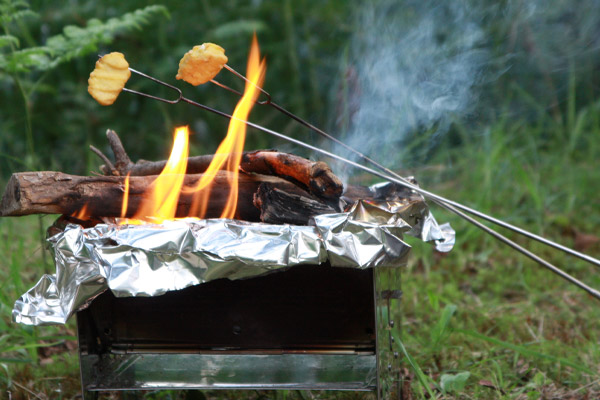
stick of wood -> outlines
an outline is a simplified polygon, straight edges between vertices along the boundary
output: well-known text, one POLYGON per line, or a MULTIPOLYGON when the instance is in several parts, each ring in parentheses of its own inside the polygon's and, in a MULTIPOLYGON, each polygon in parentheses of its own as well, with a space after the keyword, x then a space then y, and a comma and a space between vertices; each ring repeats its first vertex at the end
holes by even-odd
MULTIPOLYGON (((279 152, 272 150, 258 150, 243 153, 240 168, 246 172, 277 176, 299 185, 314 195, 329 202, 336 203, 343 191, 343 185, 340 179, 334 174, 325 162, 316 162, 291 154, 279 152)), ((166 160, 153 162, 142 160, 132 164, 116 132, 108 129, 107 136, 116 160, 114 166, 106 162, 107 158, 95 148, 91 149, 103 159, 105 165, 101 166, 101 171, 106 175, 117 175, 124 176, 128 174, 135 176, 159 175, 166 164, 166 160)), ((213 159, 214 155, 203 155, 188 158, 186 174, 193 174, 205 172, 213 159)))
POLYGON ((299 182, 317 197, 336 202, 343 192, 343 185, 340 179, 334 174, 326 163, 320 161, 314 162, 292 154, 270 151, 257 150, 259 151, 244 152, 242 159, 241 167, 244 171, 262 174, 273 175, 295 182, 299 182))
MULTIPOLYGON (((73 214, 87 205, 87 215, 99 217, 117 217, 121 215, 121 208, 124 192, 125 177, 117 176, 76 176, 50 171, 16 173, 11 176, 0 204, 0 216, 16 216, 34 214, 73 214)), ((277 177, 242 173, 239 177, 239 192, 236 218, 254 222, 260 221, 260 210, 253 205, 254 195, 262 183, 269 183, 282 190, 297 191, 296 185, 277 177)), ((231 174, 225 171, 218 171, 212 187, 210 200, 205 218, 219 218, 229 193, 229 181, 231 174)), ((127 217, 131 217, 145 198, 145 191, 157 177, 153 176, 131 176, 127 217)), ((186 217, 192 202, 192 195, 182 195, 179 199, 177 217, 186 217)), ((203 174, 188 174, 183 182, 186 187, 194 187, 203 174)))

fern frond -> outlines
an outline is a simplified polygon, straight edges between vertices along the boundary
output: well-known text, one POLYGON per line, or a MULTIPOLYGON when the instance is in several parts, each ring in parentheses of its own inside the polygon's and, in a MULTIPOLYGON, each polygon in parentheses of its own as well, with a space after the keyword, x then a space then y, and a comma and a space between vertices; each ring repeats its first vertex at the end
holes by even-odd
POLYGON ((16 51, 0 57, 0 71, 5 71, 8 73, 27 72, 33 69, 37 69, 41 65, 48 65, 50 62, 47 49, 43 47, 33 47, 16 51))
POLYGON ((2 24, 14 22, 19 22, 17 21, 22 20, 28 17, 32 17, 37 18, 38 14, 35 12, 29 9, 23 9, 14 12, 6 16, 2 16, 2 20, 0 21, 2 24))
POLYGON ((30 9, 28 2, 23 0, 5 0, 0 3, 0 25, 3 26, 13 22, 18 22, 18 21, 28 17, 36 17, 39 15, 30 9))
POLYGON ((11 35, 0 35, 0 48, 6 47, 7 46, 14 45, 15 47, 19 47, 19 42, 18 38, 11 35))
POLYGON ((29 4, 28 1, 24 0, 8 0, 10 1, 5 1, 6 3, 11 4, 12 4, 12 6, 16 8, 20 7, 25 8, 29 8, 29 4))
POLYGON ((163 6, 153 5, 124 14, 117 18, 112 18, 103 23, 96 19, 89 20, 85 28, 71 25, 64 28, 62 33, 49 38, 44 46, 21 50, 4 55, 4 59, 0 59, 0 70, 10 73, 41 71, 51 69, 62 63, 97 51, 100 44, 109 44, 117 34, 137 29, 148 23, 154 15, 161 14, 168 16, 168 10, 163 6))

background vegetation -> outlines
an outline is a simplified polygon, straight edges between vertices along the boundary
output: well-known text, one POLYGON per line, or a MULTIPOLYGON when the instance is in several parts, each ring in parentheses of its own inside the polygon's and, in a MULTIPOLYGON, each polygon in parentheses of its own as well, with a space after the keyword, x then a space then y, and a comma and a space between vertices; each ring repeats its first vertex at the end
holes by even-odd
MULTIPOLYGON (((227 49, 230 65, 243 72, 252 31, 256 31, 268 64, 266 89, 283 105, 404 174, 415 174, 422 186, 600 258, 600 201, 598 196, 600 147, 600 2, 594 0, 556 1, 551 7, 540 1, 426 2, 381 0, 366 5, 356 1, 172 1, 156 7, 141 1, 70 1, 60 7, 50 2, 0 0, 0 180, 4 183, 11 173, 24 170, 57 170, 86 175, 99 165, 87 146, 107 147, 104 133, 109 127, 119 132, 132 158, 161 159, 168 153, 174 125, 190 124, 193 154, 212 153, 224 134, 227 121, 186 105, 171 106, 124 94, 110 107, 101 107, 86 93, 87 78, 98 55, 113 50, 124 52, 131 66, 173 84, 179 57, 193 45, 210 40, 227 49)), ((435 208, 437 220, 450 221, 457 231, 457 247, 448 255, 434 253, 430 246, 414 242, 414 255, 404 275, 403 342, 414 363, 406 365, 414 397, 522 399, 599 397, 600 317, 598 302, 454 217, 435 208)), ((43 247, 44 230, 53 220, 52 216, 0 220, 0 397, 70 399, 80 393, 73 326, 32 328, 11 323, 13 301, 54 267, 43 247)), ((256 109, 251 118, 258 123, 334 151, 338 150, 269 109, 256 109)), ((600 287, 599 274, 591 267, 534 244, 531 249, 596 287, 600 287)), ((192 87, 176 82, 190 98, 225 111, 232 109, 237 99, 213 86, 192 87)), ((238 394, 205 393, 193 398, 361 398, 367 395, 282 392, 238 394)), ((251 130, 245 148, 277 148, 317 157, 251 130)), ((127 86, 168 97, 169 91, 134 76, 127 86)), ((373 180, 334 164, 334 169, 355 182, 369 183, 373 180)), ((192 398, 191 393, 146 393, 146 398, 192 398)))

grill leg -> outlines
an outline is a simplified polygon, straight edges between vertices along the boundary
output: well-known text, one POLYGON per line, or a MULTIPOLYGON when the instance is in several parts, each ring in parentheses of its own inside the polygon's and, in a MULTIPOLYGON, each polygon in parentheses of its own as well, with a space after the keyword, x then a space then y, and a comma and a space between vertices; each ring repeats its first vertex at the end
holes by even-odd
POLYGON ((400 353, 398 343, 400 339, 401 313, 400 303, 402 294, 401 287, 401 268, 395 267, 376 267, 374 271, 374 286, 376 325, 377 385, 377 400, 383 400, 402 399, 402 378, 400 353))

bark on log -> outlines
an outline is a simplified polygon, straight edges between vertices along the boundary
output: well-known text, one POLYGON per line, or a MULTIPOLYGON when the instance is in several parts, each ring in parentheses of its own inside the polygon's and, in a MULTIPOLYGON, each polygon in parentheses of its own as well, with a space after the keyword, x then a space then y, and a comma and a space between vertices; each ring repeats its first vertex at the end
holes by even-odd
MULTIPOLYGON (((336 203, 343 191, 343 185, 340 179, 334 174, 325 162, 316 162, 291 154, 268 150, 258 150, 243 153, 240 168, 246 172, 277 176, 302 186, 313 194, 330 202, 336 203)), ((99 168, 104 175, 115 176, 143 176, 160 174, 166 164, 166 160, 153 162, 142 160, 132 163, 123 146, 118 135, 115 131, 108 129, 106 135, 115 157, 115 164, 111 163, 106 156, 96 148, 91 145, 91 150, 99 156, 106 163, 99 168)), ((203 155, 188 158, 186 174, 195 174, 205 172, 213 159, 214 155, 203 155)))
POLYGON ((343 184, 339 178, 334 174, 326 163, 320 161, 314 162, 292 154, 284 153, 273 151, 260 151, 247 152, 243 154, 241 167, 244 171, 249 172, 278 176, 295 182, 299 182, 306 187, 310 192, 316 196, 336 203, 343 191, 343 184))
MULTIPOLYGON (((313 161, 291 154, 267 150, 243 152, 240 168, 245 172, 276 176, 300 185, 308 190, 313 194, 329 201, 336 201, 343 192, 343 185, 340 179, 334 174, 326 163, 313 161)), ((128 173, 132 176, 158 175, 166 165, 166 160, 153 162, 141 160, 124 168, 119 168, 119 174, 124 176, 128 173)), ((193 174, 205 172, 213 159, 214 155, 203 155, 188 158, 186 174, 193 174)))
POLYGON ((318 215, 338 212, 332 207, 322 202, 307 192, 297 187, 285 190, 270 183, 262 183, 254 197, 254 203, 257 208, 261 210, 260 220, 267 223, 279 224, 307 225, 311 217, 318 215))
MULTIPOLYGON (((74 214, 87 204, 87 215, 99 217, 120 217, 124 190, 125 177, 115 176, 75 176, 58 172, 44 171, 42 172, 26 172, 13 174, 7 185, 0 206, 0 216, 16 216, 34 214, 74 214)), ((260 221, 260 210, 253 205, 254 195, 261 184, 268 183, 284 191, 296 192, 297 187, 289 182, 277 177, 242 173, 239 177, 239 192, 236 218, 254 222, 260 221)), ((215 178, 207 211, 206 218, 219 218, 229 193, 228 184, 230 173, 220 170, 215 178)), ((146 190, 156 178, 156 176, 131 176, 127 216, 131 217, 138 208, 146 190)), ((177 217, 186 216, 192 203, 191 195, 182 195, 179 199, 177 217)), ((201 177, 201 174, 190 174, 185 177, 184 186, 193 187, 201 177)))

